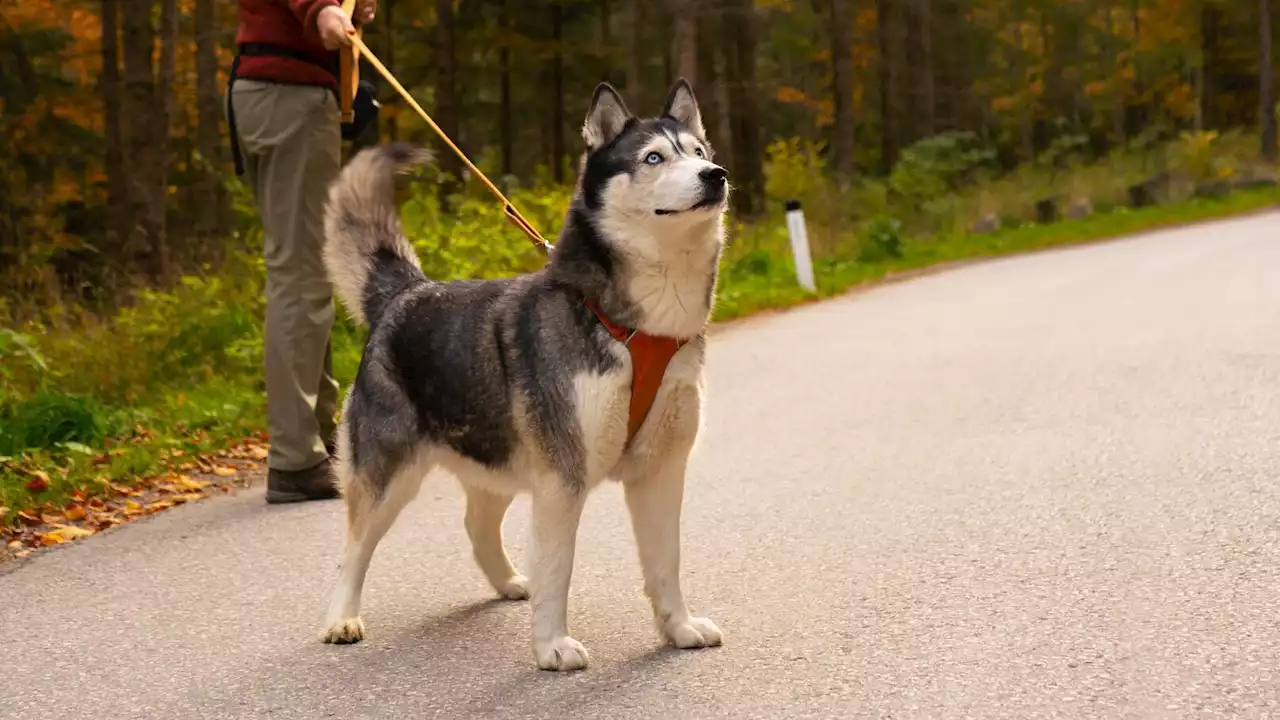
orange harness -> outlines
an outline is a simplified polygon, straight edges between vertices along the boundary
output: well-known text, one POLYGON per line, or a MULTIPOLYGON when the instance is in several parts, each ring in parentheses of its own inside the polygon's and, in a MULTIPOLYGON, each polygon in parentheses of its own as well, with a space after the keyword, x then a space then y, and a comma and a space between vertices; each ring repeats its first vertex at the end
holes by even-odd
POLYGON ((587 305, 613 337, 627 347, 632 359, 633 369, 627 440, 629 446, 651 409, 668 365, 675 354, 687 341, 671 337, 653 335, 622 327, 612 322, 593 301, 588 301, 587 305))

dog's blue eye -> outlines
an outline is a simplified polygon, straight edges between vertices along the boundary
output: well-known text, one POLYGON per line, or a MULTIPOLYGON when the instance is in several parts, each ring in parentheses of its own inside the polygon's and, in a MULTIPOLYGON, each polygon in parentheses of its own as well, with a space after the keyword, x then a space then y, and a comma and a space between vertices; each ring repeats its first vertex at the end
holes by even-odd
POLYGON ((650 152, 645 158, 644 163, 652 165, 660 164, 663 160, 662 155, 656 152, 650 152))

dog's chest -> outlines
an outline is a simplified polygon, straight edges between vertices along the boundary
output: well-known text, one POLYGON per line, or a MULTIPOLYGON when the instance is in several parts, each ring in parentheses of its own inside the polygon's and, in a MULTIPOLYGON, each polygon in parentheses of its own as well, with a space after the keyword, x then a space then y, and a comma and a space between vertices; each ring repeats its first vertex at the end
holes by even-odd
POLYGON ((627 442, 629 412, 631 392, 631 365, 629 359, 620 367, 605 373, 584 373, 574 378, 574 400, 577 420, 583 443, 584 461, 587 478, 591 481, 598 481, 611 470, 623 453, 627 442))

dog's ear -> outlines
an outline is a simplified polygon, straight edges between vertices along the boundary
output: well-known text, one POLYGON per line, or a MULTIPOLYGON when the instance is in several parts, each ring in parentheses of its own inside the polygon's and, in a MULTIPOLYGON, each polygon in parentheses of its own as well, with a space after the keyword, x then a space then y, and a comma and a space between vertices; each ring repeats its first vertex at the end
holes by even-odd
POLYGON ((705 138, 705 131, 702 121, 697 101, 690 83, 685 78, 679 78, 669 92, 662 115, 672 118, 686 127, 699 137, 705 138))
POLYGON ((620 95, 608 82, 600 82, 595 91, 582 130, 588 150, 593 151, 610 143, 620 134, 627 122, 632 117, 620 95))

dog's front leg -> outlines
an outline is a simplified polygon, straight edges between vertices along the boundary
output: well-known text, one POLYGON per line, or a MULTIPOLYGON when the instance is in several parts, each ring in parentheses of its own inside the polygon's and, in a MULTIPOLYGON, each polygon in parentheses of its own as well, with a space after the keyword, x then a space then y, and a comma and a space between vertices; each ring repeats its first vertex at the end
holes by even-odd
POLYGON ((722 633, 711 619, 690 616, 680 584, 680 523, 687 455, 676 458, 667 458, 653 471, 631 479, 625 485, 626 501, 630 512, 644 578, 645 592, 652 605, 657 627, 664 638, 677 648, 697 648, 721 645, 722 633))
POLYGON ((584 646, 567 633, 567 601, 574 560, 577 531, 586 494, 586 489, 572 487, 557 476, 534 486, 532 504, 534 552, 531 594, 533 647, 538 666, 545 670, 581 670, 588 665, 588 654, 584 646))

